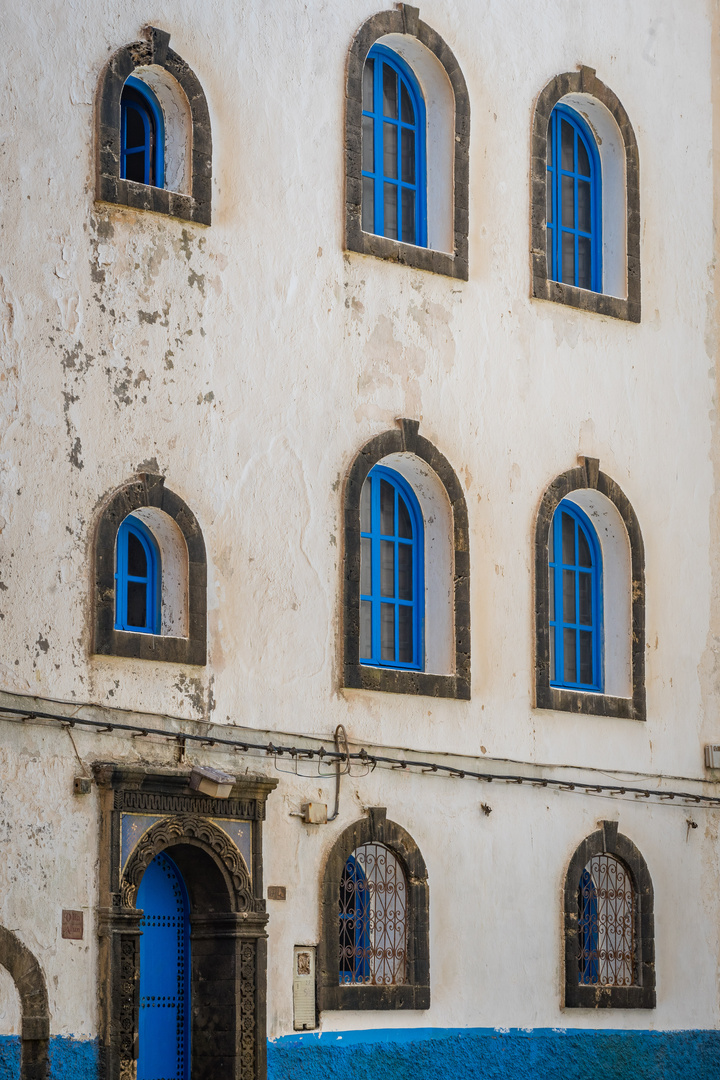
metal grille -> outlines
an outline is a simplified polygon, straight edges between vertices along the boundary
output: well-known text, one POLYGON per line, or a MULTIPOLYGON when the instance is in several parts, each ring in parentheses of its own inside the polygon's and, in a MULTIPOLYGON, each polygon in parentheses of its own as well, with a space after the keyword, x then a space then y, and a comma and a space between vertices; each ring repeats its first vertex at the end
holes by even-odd
POLYGON ((341 984, 395 985, 406 983, 407 893, 405 876, 399 861, 389 849, 379 843, 360 845, 347 860, 340 885, 339 938, 339 980, 341 984))
POLYGON ((634 892, 630 875, 625 865, 612 856, 604 854, 592 858, 583 871, 578 889, 579 917, 579 983, 621 987, 634 985, 634 892))

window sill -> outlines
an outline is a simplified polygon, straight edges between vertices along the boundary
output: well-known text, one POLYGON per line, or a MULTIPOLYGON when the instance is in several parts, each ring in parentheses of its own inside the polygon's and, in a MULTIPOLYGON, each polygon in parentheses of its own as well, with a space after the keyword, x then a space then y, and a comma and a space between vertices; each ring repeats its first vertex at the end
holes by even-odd
POLYGON ((189 195, 102 174, 99 178, 97 200, 127 207, 132 209, 149 211, 210 226, 210 207, 199 203, 189 195))
POLYGON ((113 628, 102 640, 95 640, 95 655, 112 656, 144 660, 200 666, 206 665, 206 644, 204 640, 196 638, 185 638, 117 630, 113 628))
POLYGON ((460 259, 457 255, 401 242, 390 238, 353 229, 348 231, 346 242, 347 250, 384 259, 406 266, 462 280, 468 280, 468 270, 467 261, 460 259))
POLYGON ((594 691, 584 691, 564 689, 547 685, 536 687, 536 708, 540 709, 636 720, 644 721, 646 719, 644 702, 638 703, 632 698, 613 697, 594 691))
POLYGON ((567 987, 565 994, 565 1008, 581 1008, 594 1009, 603 1008, 626 1009, 654 1009, 656 1005, 656 992, 654 987, 637 986, 619 987, 584 985, 567 987))
POLYGON ((388 1010, 402 1009, 425 1010, 430 1008, 430 987, 423 985, 400 985, 378 986, 337 984, 337 986, 319 986, 319 1007, 321 1011, 346 1010, 388 1010))
POLYGON ((537 259, 542 262, 543 271, 534 268, 532 287, 532 297, 562 304, 581 310, 622 320, 637 323, 641 321, 640 302, 583 289, 548 279, 544 273, 545 259, 544 255, 537 259))
POLYGON ((458 675, 441 675, 412 670, 376 667, 358 663, 346 663, 345 669, 344 687, 351 689, 373 690, 389 693, 410 694, 440 698, 455 698, 463 700, 470 700, 470 682, 458 675))

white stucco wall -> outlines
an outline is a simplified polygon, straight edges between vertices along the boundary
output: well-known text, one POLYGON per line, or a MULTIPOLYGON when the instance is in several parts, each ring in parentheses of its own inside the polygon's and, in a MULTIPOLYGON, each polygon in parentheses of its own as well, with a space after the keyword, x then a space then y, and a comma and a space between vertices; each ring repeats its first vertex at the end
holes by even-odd
MULTIPOLYGON (((715 338, 710 18, 703 0, 526 5, 515 0, 432 2, 420 14, 446 39, 462 67, 471 99, 470 280, 464 283, 344 252, 344 64, 354 32, 378 7, 366 0, 284 5, 176 2, 107 4, 103 15, 79 0, 5 12, 0 133, 0 690, 323 737, 343 722, 354 743, 701 778, 703 742, 719 742, 714 615, 715 338), (454 466, 468 501, 471 558, 472 701, 462 702, 341 690, 342 486, 357 450, 401 416, 412 418, 454 466), (593 456, 629 497, 641 524, 646 552, 647 723, 533 710, 533 535, 538 502, 552 478, 575 465, 578 454, 593 456), (637 326, 529 299, 529 155, 532 102, 549 78, 587 63, 617 93, 631 119, 639 143, 643 319, 637 326), (92 537, 102 499, 138 470, 160 471, 198 517, 208 552, 208 663, 205 669, 91 656, 92 537), (171 46, 193 68, 207 95, 213 131, 213 225, 209 228, 94 203, 93 100, 101 67, 149 21, 171 32, 171 46)), ((501 787, 493 790, 383 772, 345 782, 341 818, 332 826, 308 830, 287 814, 326 785, 283 778, 267 809, 266 882, 288 885, 288 902, 270 906, 269 1023, 273 1035, 291 1029, 291 946, 318 940, 319 873, 334 836, 369 805, 382 805, 421 845, 431 879, 433 1002, 430 1012, 403 1016, 407 1024, 547 1026, 567 1023, 559 1008, 562 881, 568 857, 601 817, 614 817, 645 855, 656 889, 658 1007, 655 1013, 572 1014, 573 1026, 718 1027, 718 812, 698 811, 699 828, 687 836, 685 810, 501 787), (479 813, 481 796, 494 805, 490 819, 479 813)), ((95 945, 59 940, 59 908, 84 907, 92 926, 97 850, 94 795, 79 803, 70 795, 76 762, 66 736, 0 724, 3 820, 10 855, 0 863, 0 919, 40 956, 50 989, 54 1031, 95 1034, 95 945)), ((328 1027, 391 1026, 397 1015, 348 1014, 323 1017, 328 1027)), ((108 756, 98 737, 80 735, 84 758, 108 756)), ((0 1034, 16 1022, 0 997, 0 1034)), ((118 755, 151 753, 122 743, 118 755)))

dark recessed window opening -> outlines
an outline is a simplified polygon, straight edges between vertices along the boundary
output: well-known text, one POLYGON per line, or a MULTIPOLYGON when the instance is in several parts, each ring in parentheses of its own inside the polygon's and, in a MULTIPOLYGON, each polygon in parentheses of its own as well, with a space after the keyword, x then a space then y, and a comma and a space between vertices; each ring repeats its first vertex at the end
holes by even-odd
POLYGON ((130 76, 124 85, 121 98, 121 151, 120 174, 121 178, 156 187, 164 187, 164 126, 162 109, 154 92, 140 79, 130 76))
POLYGON ((596 292, 602 292, 602 248, 601 169, 597 145, 588 125, 576 111, 559 103, 553 110, 548 127, 547 148, 547 212, 546 223, 548 271, 553 280, 596 292))

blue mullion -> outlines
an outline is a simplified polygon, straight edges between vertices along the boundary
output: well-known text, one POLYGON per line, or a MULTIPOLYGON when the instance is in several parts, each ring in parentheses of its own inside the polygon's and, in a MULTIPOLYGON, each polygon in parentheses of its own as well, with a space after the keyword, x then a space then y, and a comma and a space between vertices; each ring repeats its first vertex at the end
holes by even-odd
POLYGON ((375 176, 374 180, 375 188, 375 232, 380 235, 385 236, 384 223, 384 163, 382 73, 384 65, 382 59, 378 57, 375 61, 373 74, 374 80, 373 98, 374 102, 374 123, 373 130, 374 148, 373 152, 375 176))
POLYGON ((381 594, 380 555, 381 550, 380 535, 380 529, 375 530, 373 526, 377 522, 379 527, 380 517, 380 480, 371 479, 371 521, 372 539, 371 543, 372 559, 371 576, 373 608, 371 614, 372 657, 375 662, 382 659, 381 646, 381 625, 382 619, 381 594), (374 616, 377 609, 377 617, 374 616))

